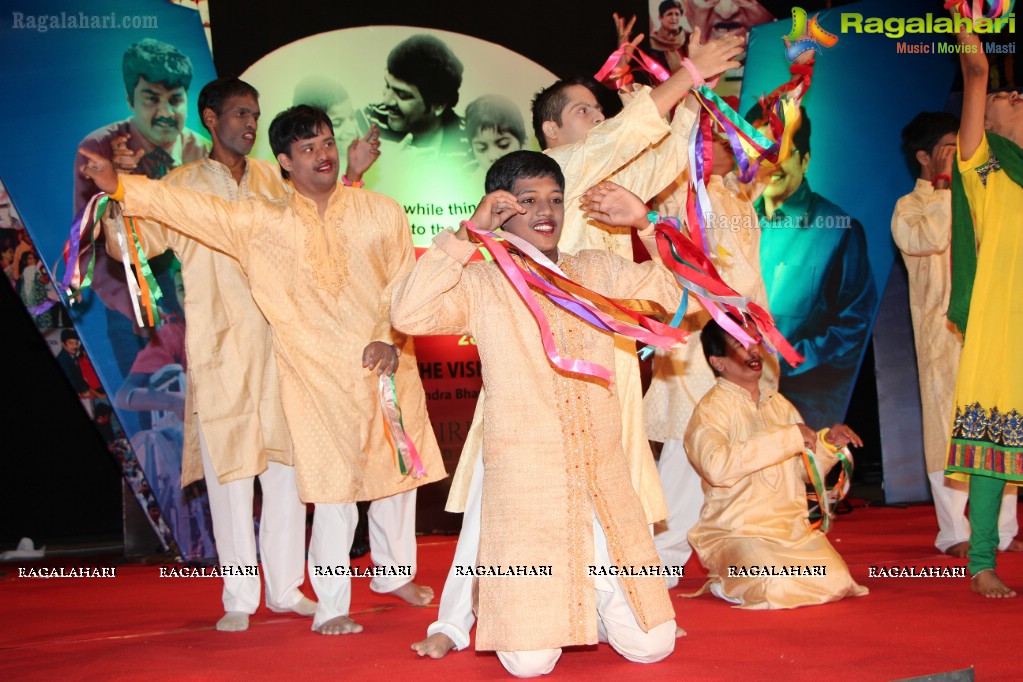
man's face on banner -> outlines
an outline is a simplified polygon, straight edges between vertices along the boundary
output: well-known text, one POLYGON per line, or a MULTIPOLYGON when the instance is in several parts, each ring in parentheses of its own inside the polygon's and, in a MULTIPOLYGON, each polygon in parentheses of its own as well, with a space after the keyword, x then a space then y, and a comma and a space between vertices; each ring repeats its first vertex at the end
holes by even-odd
POLYGON ((662 28, 671 32, 678 32, 680 29, 682 18, 682 11, 676 7, 672 7, 660 16, 660 23, 662 28))
POLYGON ((140 77, 133 92, 133 99, 128 103, 133 113, 132 122, 145 137, 156 146, 167 147, 175 143, 183 131, 187 115, 188 97, 184 87, 169 89, 163 84, 149 82, 140 77))
POLYGON ((386 73, 382 104, 387 114, 387 124, 390 129, 402 133, 428 130, 438 124, 434 110, 426 104, 418 87, 393 77, 390 73, 386 73))
POLYGON ((772 199, 776 204, 781 204, 791 196, 799 187, 802 183, 810 160, 810 155, 793 148, 791 155, 774 170, 769 179, 769 184, 764 188, 763 197, 772 199))
MULTIPOLYGON (((689 0, 689 5, 693 11, 689 16, 690 22, 694 27, 699 27, 705 41, 732 35, 748 38, 751 28, 757 25, 775 20, 770 12, 755 0, 689 0)), ((745 59, 745 52, 737 57, 740 61, 745 59)))

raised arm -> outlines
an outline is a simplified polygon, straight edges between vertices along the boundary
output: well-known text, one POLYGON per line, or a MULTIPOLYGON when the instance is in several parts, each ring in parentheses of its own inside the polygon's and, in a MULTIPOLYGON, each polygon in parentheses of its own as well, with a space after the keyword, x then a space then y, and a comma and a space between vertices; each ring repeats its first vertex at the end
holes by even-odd
POLYGON ((966 161, 972 158, 984 137, 984 125, 988 79, 988 62, 979 38, 976 34, 969 32, 960 32, 957 37, 957 41, 962 48, 960 55, 960 61, 964 79, 963 104, 958 143, 960 161, 966 161))
MULTIPOLYGON (((709 81, 729 69, 737 68, 742 65, 733 59, 743 51, 743 38, 731 35, 703 43, 699 28, 695 28, 690 38, 688 54, 689 62, 703 80, 709 81)), ((687 68, 681 68, 651 92, 651 96, 661 116, 667 116, 670 112, 686 95, 694 85, 694 77, 687 68)))
MULTIPOLYGON (((395 329, 410 335, 451 335, 472 333, 469 326, 477 295, 472 283, 463 279, 463 269, 478 248, 469 239, 467 228, 464 222, 456 233, 446 230, 435 236, 433 244, 422 256, 410 274, 397 283, 393 293, 391 304, 391 323, 395 329)), ((499 190, 482 197, 470 221, 479 228, 490 230, 501 226, 512 214, 526 212, 513 194, 503 190, 499 190)))
POLYGON ((125 215, 144 216, 158 221, 170 228, 236 258, 244 265, 247 248, 263 223, 261 211, 266 209, 263 205, 253 200, 235 202, 192 190, 174 187, 139 176, 117 176, 108 160, 85 149, 80 149, 88 162, 80 168, 82 173, 93 180, 99 189, 121 203, 125 215))

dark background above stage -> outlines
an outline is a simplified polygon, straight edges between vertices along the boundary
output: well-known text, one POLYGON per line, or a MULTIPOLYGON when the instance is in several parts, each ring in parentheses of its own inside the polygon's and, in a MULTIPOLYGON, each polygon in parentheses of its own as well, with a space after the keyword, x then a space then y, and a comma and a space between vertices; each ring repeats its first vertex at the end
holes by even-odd
MULTIPOLYGON (((269 0, 211 0, 209 4, 215 66, 219 75, 237 75, 274 49, 310 35, 345 28, 375 25, 417 26, 466 34, 501 45, 531 59, 562 77, 577 74, 593 74, 615 47, 616 36, 611 15, 637 16, 636 31, 646 33, 647 2, 632 0, 523 0, 516 2, 485 4, 475 0, 443 0, 437 3, 413 2, 408 1, 325 3, 318 0, 295 0, 285 3, 269 0)), ((806 0, 796 3, 773 0, 760 1, 775 17, 788 18, 792 7, 797 4, 809 12, 849 4, 842 1, 806 0)), ((353 66, 338 64, 339 73, 353 66)))

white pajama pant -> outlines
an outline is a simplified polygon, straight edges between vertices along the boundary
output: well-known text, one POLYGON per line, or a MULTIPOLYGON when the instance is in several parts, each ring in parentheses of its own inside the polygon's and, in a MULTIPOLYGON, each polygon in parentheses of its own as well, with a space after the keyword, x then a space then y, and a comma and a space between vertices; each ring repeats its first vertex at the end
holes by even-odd
MULTIPOLYGON (((676 625, 673 619, 644 632, 639 626, 619 582, 615 577, 597 576, 594 581, 598 622, 598 637, 600 641, 608 643, 627 660, 640 663, 655 663, 667 657, 674 650, 676 625)), ((552 671, 561 654, 560 648, 533 651, 497 652, 497 656, 508 672, 517 677, 534 677, 546 674, 552 671)), ((612 566, 609 554, 605 533, 595 516, 593 522, 594 552, 594 566, 612 566)))
POLYGON ((470 641, 470 632, 475 622, 472 604, 472 576, 456 575, 456 566, 476 566, 480 542, 481 507, 483 472, 482 450, 479 451, 472 475, 460 531, 451 567, 444 584, 438 611, 438 619, 427 628, 428 637, 440 633, 450 638, 456 650, 468 648, 470 641))
MULTIPOLYGON (((668 508, 667 529, 654 535, 654 541, 660 560, 664 566, 684 566, 693 553, 686 534, 698 523, 704 500, 700 476, 690 464, 682 440, 666 440, 663 445, 658 464, 658 471, 668 508)), ((669 588, 676 587, 679 581, 678 576, 667 576, 666 581, 669 588)))
MULTIPOLYGON (((266 605, 271 611, 288 612, 304 597, 299 588, 304 579, 306 507, 299 498, 293 467, 268 461, 268 469, 258 476, 263 495, 259 535, 259 551, 262 561, 260 569, 266 584, 266 605)), ((221 566, 255 566, 257 562, 256 536, 253 519, 254 479, 246 478, 223 484, 218 482, 200 422, 198 434, 218 559, 221 566)), ((260 602, 260 579, 258 575, 225 575, 222 599, 225 610, 254 614, 260 602)))
MULTIPOLYGON (((316 629, 331 619, 349 614, 351 599, 351 577, 337 574, 347 572, 350 565, 349 552, 353 542, 358 515, 355 503, 332 504, 316 503, 308 558, 310 581, 317 596, 318 604, 312 627, 316 629)), ((408 575, 374 577, 370 584, 372 590, 382 593, 391 592, 412 581, 417 569, 416 558, 415 520, 416 490, 373 501, 370 505, 368 515, 372 563, 379 566, 407 567, 408 575)))
MULTIPOLYGON (((947 478, 942 471, 928 473, 928 477, 934 503, 939 529, 935 545, 943 553, 950 547, 961 542, 968 542, 970 538, 970 527, 966 511, 969 487, 968 483, 947 478)), ((1019 529, 1017 514, 1017 486, 1007 485, 1003 497, 998 519, 999 541, 998 549, 1005 550, 1018 533, 1019 529)))

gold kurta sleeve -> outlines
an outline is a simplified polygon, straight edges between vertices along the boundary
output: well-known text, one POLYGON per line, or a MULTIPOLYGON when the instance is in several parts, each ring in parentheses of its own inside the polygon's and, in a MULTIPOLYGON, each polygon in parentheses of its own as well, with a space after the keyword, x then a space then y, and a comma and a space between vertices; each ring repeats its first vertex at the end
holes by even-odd
POLYGON ((917 180, 914 190, 897 201, 891 224, 893 239, 900 250, 907 268, 911 311, 920 387, 923 429, 923 451, 928 473, 944 471, 951 431, 951 421, 962 340, 954 326, 946 317, 951 287, 950 255, 951 225, 951 191, 935 190, 929 182, 917 180))
MULTIPOLYGON (((750 609, 793 608, 867 594, 867 589, 854 583, 843 560, 820 531, 809 528, 804 465, 796 455, 805 447, 796 424, 802 420, 795 408, 782 395, 765 390, 756 404, 746 390, 721 378, 696 407, 685 438, 687 456, 704 481, 705 502, 698 522, 689 533, 689 540, 709 574, 708 584, 715 593, 750 609), (788 573, 796 566, 798 573, 788 573)), ((837 460, 820 445, 815 449, 825 469, 837 460)))

